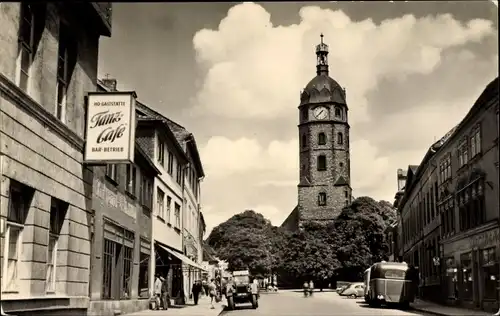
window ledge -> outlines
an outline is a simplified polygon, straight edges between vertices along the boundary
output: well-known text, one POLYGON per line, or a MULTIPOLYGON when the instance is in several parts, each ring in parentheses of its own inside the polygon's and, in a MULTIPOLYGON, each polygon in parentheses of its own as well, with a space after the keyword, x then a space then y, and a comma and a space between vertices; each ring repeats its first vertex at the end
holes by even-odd
POLYGON ((105 177, 109 183, 110 183, 115 186, 118 186, 118 182, 109 176, 107 175, 105 175, 105 177))
POLYGON ((176 232, 180 234, 181 233, 181 229, 176 226, 175 228, 174 226, 174 229, 176 232))
POLYGON ((164 219, 160 216, 158 215, 156 216, 158 220, 164 223, 166 223, 165 219, 164 219))
POLYGON ((166 223, 168 227, 170 227, 171 229, 172 225, 169 221, 168 223, 166 223))
POLYGON ((125 192, 128 196, 134 200, 137 200, 137 197, 132 193, 127 190, 125 192))

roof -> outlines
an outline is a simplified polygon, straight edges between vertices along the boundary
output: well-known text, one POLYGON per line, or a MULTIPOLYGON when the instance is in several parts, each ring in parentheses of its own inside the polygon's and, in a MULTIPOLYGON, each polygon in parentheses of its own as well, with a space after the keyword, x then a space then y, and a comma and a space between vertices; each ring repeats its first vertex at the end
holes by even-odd
POLYGON ((349 185, 349 184, 343 176, 340 176, 335 183, 334 186, 340 186, 349 185))
POLYGON ((175 136, 170 129, 168 125, 164 120, 159 119, 152 117, 139 117, 137 120, 139 125, 150 124, 155 124, 160 126, 162 131, 166 133, 167 137, 171 139, 174 145, 180 154, 182 159, 186 162, 188 161, 188 158, 184 151, 182 147, 178 142, 175 136))
POLYGON ((320 103, 325 102, 335 102, 341 104, 346 104, 346 98, 344 89, 333 79, 326 74, 321 74, 314 77, 306 86, 304 90, 301 95, 301 100, 300 104, 320 103))
POLYGON ((136 154, 139 154, 145 161, 150 169, 156 174, 157 174, 161 175, 161 171, 156 167, 154 163, 151 159, 141 147, 137 141, 136 140, 134 148, 135 147, 136 154))
POLYGON ((430 146, 418 168, 415 169, 413 165, 409 167, 413 174, 413 175, 408 174, 405 187, 406 187, 404 195, 399 204, 400 205, 404 205, 410 194, 417 180, 421 175, 427 166, 427 162, 438 152, 442 149, 444 145, 450 142, 472 118, 480 111, 482 107, 486 105, 489 100, 496 96, 498 97, 499 90, 498 83, 498 77, 495 77, 485 88, 464 118, 457 125, 452 128, 439 140, 430 146))

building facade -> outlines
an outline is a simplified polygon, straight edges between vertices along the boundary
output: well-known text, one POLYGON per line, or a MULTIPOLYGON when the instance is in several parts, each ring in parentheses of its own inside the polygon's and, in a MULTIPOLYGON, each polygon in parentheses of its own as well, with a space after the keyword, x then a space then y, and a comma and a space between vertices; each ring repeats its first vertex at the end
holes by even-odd
POLYGON ((500 243, 499 238, 498 169, 498 124, 496 114, 498 110, 498 77, 487 86, 464 119, 446 135, 432 146, 415 172, 409 168, 404 194, 399 204, 403 222, 403 249, 405 261, 418 265, 421 275, 420 294, 430 299, 434 298, 446 303, 492 311, 498 309, 498 291, 500 243))
POLYGON ((92 245, 90 289, 90 302, 89 315, 115 315, 118 311, 124 314, 143 310, 148 308, 149 300, 149 281, 148 277, 151 264, 152 223, 151 218, 153 207, 153 181, 160 171, 155 167, 153 162, 137 143, 135 150, 134 164, 116 164, 104 166, 94 167, 94 176, 92 206, 94 212, 91 239, 92 245))
POLYGON ((86 314, 88 307, 91 242, 91 210, 93 171, 83 161, 85 114, 85 93, 96 90, 99 36, 111 36, 111 3, 10 3, 2 2, 0 13, 0 26, 2 30, 0 41, 0 113, 1 117, 0 134, 1 255, 1 305, 5 312, 49 315, 55 313, 86 314))
MULTIPOLYGON (((194 136, 183 127, 165 117, 141 102, 136 102, 137 122, 136 138, 139 145, 146 154, 152 158, 154 165, 161 173, 154 179, 152 223, 151 258, 152 263, 149 273, 149 295, 153 294, 154 275, 159 274, 168 278, 170 295, 177 303, 182 304, 188 299, 193 280, 201 277, 201 238, 199 234, 200 224, 200 184, 204 174, 194 136)), ((100 87, 109 91, 116 91, 116 79, 100 79, 100 87)))
POLYGON ((333 79, 329 77, 328 60, 328 46, 323 41, 323 35, 321 35, 321 43, 316 46, 317 64, 317 75, 307 85, 302 93, 299 108, 299 143, 300 177, 298 187, 298 205, 284 222, 282 226, 293 230, 299 228, 301 223, 305 221, 317 221, 322 222, 335 219, 340 213, 342 208, 350 204, 352 197, 352 192, 350 184, 350 158, 348 112, 345 90, 333 79))

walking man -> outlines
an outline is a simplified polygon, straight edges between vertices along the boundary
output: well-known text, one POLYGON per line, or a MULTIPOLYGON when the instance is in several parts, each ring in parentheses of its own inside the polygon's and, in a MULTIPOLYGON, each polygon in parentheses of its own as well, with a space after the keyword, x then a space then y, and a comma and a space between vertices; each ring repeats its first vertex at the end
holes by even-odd
POLYGON ((214 279, 211 279, 210 283, 208 287, 209 287, 209 293, 211 302, 211 309, 213 309, 215 308, 213 303, 216 295, 216 286, 214 282, 214 279))
POLYGON ((198 302, 200 293, 202 290, 201 282, 198 279, 193 285, 192 289, 192 293, 195 306, 196 305, 198 305, 198 302))
POLYGON ((161 294, 162 282, 161 278, 159 274, 156 274, 155 279, 154 287, 155 305, 155 309, 158 310, 160 309, 161 301, 161 294))

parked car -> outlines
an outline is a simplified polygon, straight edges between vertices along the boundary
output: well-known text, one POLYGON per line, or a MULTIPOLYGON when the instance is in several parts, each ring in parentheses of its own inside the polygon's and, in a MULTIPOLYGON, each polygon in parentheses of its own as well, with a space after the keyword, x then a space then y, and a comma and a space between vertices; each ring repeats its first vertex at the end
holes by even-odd
POLYGON ((347 288, 350 286, 350 283, 343 285, 338 287, 336 290, 337 293, 340 294, 347 288))
POLYGON ((364 290, 365 286, 364 283, 360 282, 355 282, 357 283, 351 283, 345 290, 340 293, 338 293, 342 296, 347 296, 353 298, 363 297, 364 295, 364 290))

